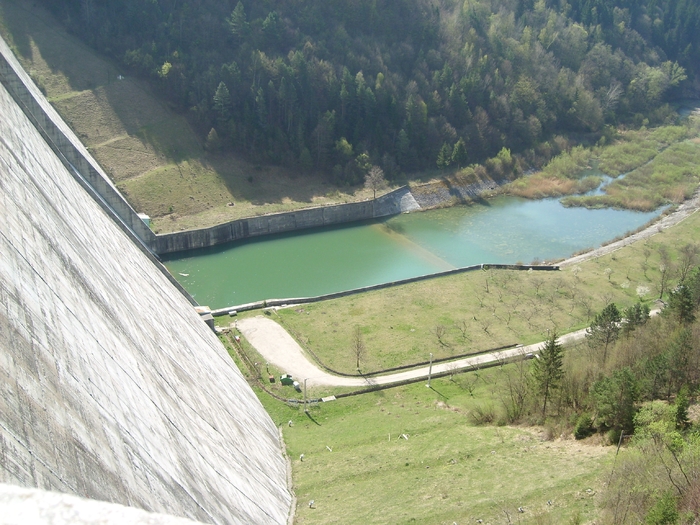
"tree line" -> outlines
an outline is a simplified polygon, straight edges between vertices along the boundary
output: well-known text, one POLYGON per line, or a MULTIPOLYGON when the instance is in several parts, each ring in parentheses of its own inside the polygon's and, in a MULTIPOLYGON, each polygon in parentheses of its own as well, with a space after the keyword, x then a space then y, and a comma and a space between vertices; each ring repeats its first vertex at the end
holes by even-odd
MULTIPOLYGON (((585 341, 566 353, 559 342, 557 333, 552 332, 537 356, 503 368, 496 391, 497 406, 486 404, 473 411, 470 418, 477 423, 501 422, 506 423, 528 422, 544 424, 551 433, 572 432, 577 440, 599 434, 609 445, 630 444, 623 457, 613 468, 607 480, 608 489, 602 497, 602 523, 650 523, 657 524, 696 523, 700 516, 700 434, 690 415, 690 407, 700 388, 700 267, 696 266, 700 247, 688 243, 673 260, 664 247, 660 249, 660 280, 657 285, 659 299, 664 298, 665 305, 659 315, 651 317, 649 305, 641 300, 621 311, 612 301, 595 315, 586 333, 585 341)), ((464 378, 465 385, 473 387, 474 378, 464 378)), ((649 289, 639 289, 640 298, 648 295, 649 289)))
POLYGON ((399 0, 311 0, 307 2, 234 0, 104 0, 44 1, 69 29, 97 49, 114 57, 133 72, 151 80, 171 102, 191 115, 210 148, 232 149, 256 158, 304 170, 324 171, 341 184, 358 184, 371 165, 380 166, 391 180, 409 171, 464 166, 490 158, 506 148, 536 164, 552 147, 554 137, 561 134, 601 134, 609 125, 663 122, 672 113, 664 103, 680 94, 688 76, 695 78, 700 56, 700 6, 690 0, 399 0))

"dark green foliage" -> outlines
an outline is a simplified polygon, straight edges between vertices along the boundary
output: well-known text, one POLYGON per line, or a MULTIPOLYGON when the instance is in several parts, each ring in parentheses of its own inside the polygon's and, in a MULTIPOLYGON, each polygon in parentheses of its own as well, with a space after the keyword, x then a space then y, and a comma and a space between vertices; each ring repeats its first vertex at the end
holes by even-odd
POLYGON ((644 395, 648 399, 654 399, 665 398, 669 396, 670 372, 669 356, 665 351, 657 355, 651 356, 645 356, 636 368, 637 373, 640 380, 640 388, 644 395))
POLYGON ((679 523, 680 517, 677 507, 677 503, 675 495, 670 491, 668 491, 663 494, 649 510, 647 513, 645 521, 645 525, 673 525, 679 523))
POLYGON ((606 428, 621 430, 628 434, 633 433, 633 419, 636 411, 635 404, 638 398, 638 386, 637 379, 630 368, 626 367, 615 371, 611 375, 594 382, 591 388, 591 392, 598 418, 606 428))
POLYGON ((587 331, 586 337, 590 346, 597 348, 601 348, 603 351, 602 357, 603 365, 606 361, 609 348, 617 339, 620 330, 621 316, 615 304, 611 303, 604 308, 601 313, 596 315, 593 322, 587 331))
POLYGON ((213 107, 217 114, 217 119, 221 122, 225 122, 230 118, 231 104, 231 100, 230 93, 225 83, 223 81, 219 83, 213 98, 213 107))
POLYGON ((584 413, 579 416, 574 429, 574 435, 577 440, 585 438, 593 434, 595 430, 591 416, 586 413, 584 413))
POLYGON ((685 324, 692 323, 695 319, 695 305, 690 287, 682 283, 670 292, 668 302, 668 314, 675 316, 680 323, 685 324))
POLYGON ((215 151, 219 150, 221 146, 221 142, 218 134, 216 130, 212 127, 206 138, 205 147, 207 151, 215 151))
POLYGON ((683 386, 676 397, 674 408, 675 416, 675 425, 678 430, 685 430, 690 426, 690 422, 688 412, 689 407, 688 388, 687 386, 683 386))
POLYGON ((695 343, 691 329, 686 326, 679 326, 677 330, 673 333, 669 342, 667 351, 669 362, 669 371, 670 375, 669 388, 669 396, 671 392, 679 392, 681 388, 685 385, 696 381, 697 374, 695 343))
MULTIPOLYGON (((607 125, 665 118, 664 102, 679 95, 687 75, 692 81, 700 63, 700 9, 692 2, 642 0, 634 7, 605 0, 572 0, 565 10, 553 2, 491 2, 486 0, 434 3, 424 0, 382 0, 281 2, 232 1, 114 0, 83 2, 76 0, 42 0, 82 39, 153 81, 174 104, 191 111, 204 131, 216 124, 220 136, 243 151, 291 166, 299 163, 333 173, 345 183, 362 181, 360 175, 332 157, 332 145, 345 136, 357 155, 365 152, 390 175, 403 171, 432 168, 440 155, 439 165, 458 167, 493 157, 504 147, 534 160, 540 144, 558 134, 573 132, 602 133, 607 125), (229 92, 229 103, 219 96, 222 82, 229 92)), ((513 169, 500 163, 489 170, 496 177, 508 177, 513 169)))
POLYGON ((466 164, 467 160, 467 150, 464 141, 461 137, 455 145, 453 149, 452 154, 451 160, 452 164, 460 168, 466 164))
POLYGON ((557 341, 557 333, 552 333, 532 364, 532 373, 535 384, 535 388, 542 399, 542 418, 546 416, 547 403, 553 391, 559 387, 561 379, 563 375, 563 350, 561 345, 557 341))
POLYGON ((624 319, 622 327, 623 332, 628 335, 638 327, 643 326, 649 318, 650 310, 646 304, 639 302, 625 309, 623 313, 624 319))
POLYGON ((439 169, 445 169, 450 165, 451 161, 451 149, 448 144, 444 143, 438 154, 436 164, 439 169))

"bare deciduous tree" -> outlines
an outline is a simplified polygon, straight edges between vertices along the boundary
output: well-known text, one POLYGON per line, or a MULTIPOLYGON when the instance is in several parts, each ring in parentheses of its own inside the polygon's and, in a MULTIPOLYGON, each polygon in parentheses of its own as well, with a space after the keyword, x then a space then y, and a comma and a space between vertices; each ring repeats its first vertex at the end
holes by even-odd
POLYGON ((659 247, 660 260, 659 269, 660 274, 659 287, 659 299, 662 298, 667 288, 673 272, 673 268, 667 248, 664 244, 659 247))
POLYGON ((679 266, 679 280, 684 281, 692 268, 696 265, 700 248, 697 244, 687 244, 680 249, 679 266))
POLYGON ((530 280, 533 287, 534 287, 536 295, 539 297, 541 288, 544 284, 544 280, 542 278, 533 276, 530 280))
POLYGON ((370 169, 365 177, 365 188, 369 189, 373 191, 373 198, 377 199, 376 198, 376 192, 386 187, 387 183, 386 179, 385 179, 383 170, 379 167, 374 164, 370 169))
POLYGON ((366 347, 363 339, 362 332, 360 326, 356 326, 353 331, 352 344, 353 355, 356 359, 356 367, 359 373, 360 367, 360 361, 364 356, 366 347))
POLYGON ((470 340, 468 333, 468 325, 467 321, 463 319, 459 323, 455 323, 456 328, 460 331, 463 340, 465 341, 470 340))
POLYGON ((443 325, 436 325, 433 330, 433 332, 437 339, 439 344, 444 347, 450 347, 451 345, 443 340, 446 335, 448 329, 443 325))

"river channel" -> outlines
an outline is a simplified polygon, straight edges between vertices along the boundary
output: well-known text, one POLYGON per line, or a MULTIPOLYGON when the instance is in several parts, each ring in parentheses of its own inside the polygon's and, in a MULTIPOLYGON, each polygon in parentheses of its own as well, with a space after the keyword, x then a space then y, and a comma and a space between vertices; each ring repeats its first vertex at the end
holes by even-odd
POLYGON ((608 209, 564 208, 557 199, 528 200, 511 197, 499 197, 478 204, 400 215, 383 220, 262 237, 163 258, 165 265, 199 303, 216 309, 265 299, 313 296, 412 277, 480 263, 526 263, 565 258, 585 248, 594 247, 625 233, 636 229, 658 215, 659 211, 647 213, 608 209))

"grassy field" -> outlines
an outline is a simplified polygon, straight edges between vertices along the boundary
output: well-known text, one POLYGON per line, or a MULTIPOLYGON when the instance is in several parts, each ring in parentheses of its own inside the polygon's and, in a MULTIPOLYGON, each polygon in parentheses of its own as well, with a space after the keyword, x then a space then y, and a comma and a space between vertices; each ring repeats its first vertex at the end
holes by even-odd
POLYGON ((309 415, 259 394, 275 422, 283 428, 287 451, 292 462, 297 503, 295 524, 344 523, 475 523, 478 518, 489 524, 523 523, 552 524, 588 522, 595 514, 595 495, 601 487, 600 476, 609 471, 614 450, 592 441, 548 440, 543 428, 475 427, 467 416, 473 404, 494 402, 494 388, 502 369, 481 372, 471 395, 461 382, 467 380, 465 376, 433 381, 430 390, 423 383, 312 406, 309 415))
POLYGON ((277 167, 256 165, 230 154, 210 154, 204 151, 201 140, 184 116, 173 111, 143 82, 131 77, 116 64, 96 53, 66 32, 51 15, 36 4, 13 0, 0 0, 0 32, 35 81, 136 209, 153 217, 152 228, 158 233, 209 226, 238 218, 311 206, 354 201, 371 197, 371 192, 362 188, 337 188, 318 176, 303 175, 277 167))
POLYGON ((697 167, 700 163, 700 143, 695 139, 672 144, 646 163, 628 173, 625 177, 614 180, 606 187, 604 195, 569 197, 561 200, 565 206, 583 206, 591 208, 612 207, 646 211, 650 211, 669 203, 679 203, 690 197, 700 182, 700 172, 697 167))
POLYGON ((621 133, 615 142, 605 147, 585 148, 579 146, 556 157, 539 172, 517 180, 502 188, 503 192, 528 198, 557 197, 567 195, 579 195, 595 188, 602 182, 600 172, 614 178, 627 174, 624 178, 614 181, 606 187, 604 196, 577 196, 564 199, 564 205, 594 207, 614 207, 646 211, 653 210, 664 204, 673 203, 688 197, 697 185, 699 176, 697 170, 692 168, 700 162, 700 146, 696 141, 699 132, 697 119, 691 117, 682 125, 668 126, 652 129, 643 129, 621 133))

